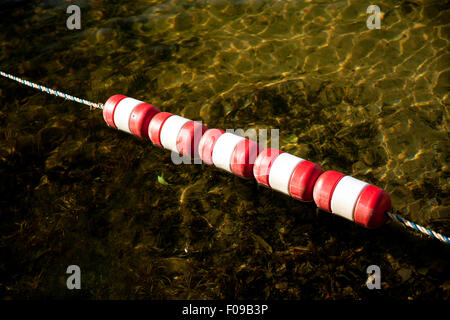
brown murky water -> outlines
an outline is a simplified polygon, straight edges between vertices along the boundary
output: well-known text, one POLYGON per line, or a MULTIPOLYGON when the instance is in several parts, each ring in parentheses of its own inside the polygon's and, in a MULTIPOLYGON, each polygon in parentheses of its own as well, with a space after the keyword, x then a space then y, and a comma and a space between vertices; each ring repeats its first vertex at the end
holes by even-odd
MULTIPOLYGON (((382 14, 381 29, 369 30, 366 25, 368 1, 223 1, 78 1, 82 11, 82 30, 67 30, 67 1, 6 1, 0 3, 0 70, 97 102, 103 102, 111 95, 120 93, 157 105, 161 109, 203 122, 211 128, 280 129, 280 148, 329 169, 347 173, 388 190, 397 214, 448 235, 450 230, 449 166, 449 4, 444 1, 378 1, 382 14)), ((303 203, 205 165, 173 165, 169 153, 133 136, 106 127, 100 112, 0 79, 0 296, 4 298, 65 298, 75 296, 91 299, 256 299, 370 299, 381 297, 396 299, 449 299, 450 287, 448 246, 411 232, 391 222, 379 230, 367 230, 341 218, 317 211, 313 203, 303 203), (82 267, 83 290, 75 292, 66 289, 66 268, 73 263, 82 267), (379 264, 382 272, 382 290, 366 289, 366 267, 379 264)))

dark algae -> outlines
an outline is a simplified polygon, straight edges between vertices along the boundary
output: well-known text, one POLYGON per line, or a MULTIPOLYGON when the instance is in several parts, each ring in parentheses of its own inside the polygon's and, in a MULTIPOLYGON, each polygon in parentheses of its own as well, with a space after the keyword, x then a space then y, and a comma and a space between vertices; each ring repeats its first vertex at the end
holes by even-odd
MULTIPOLYGON (((368 1, 221 1, 77 1, 82 13, 80 30, 67 30, 67 1, 32 1, 8 0, 0 2, 0 70, 102 104, 113 94, 122 94, 157 105, 161 110, 204 122, 210 128, 280 129, 280 149, 316 163, 326 170, 340 171, 389 191, 396 214, 448 236, 450 228, 449 163, 449 5, 444 1, 377 1, 382 13, 381 29, 369 30, 366 24, 368 1)), ((368 230, 344 219, 316 209, 315 203, 304 203, 207 165, 174 165, 169 151, 158 148, 146 140, 106 127, 100 111, 52 96, 2 78, 0 82, 0 297, 4 299, 42 298, 127 299, 269 299, 292 300, 449 300, 450 290, 449 246, 405 229, 391 220, 380 229, 368 230), (82 273, 82 290, 67 290, 67 266, 79 265, 82 273), (366 269, 373 264, 381 268, 381 290, 368 290, 366 269)))

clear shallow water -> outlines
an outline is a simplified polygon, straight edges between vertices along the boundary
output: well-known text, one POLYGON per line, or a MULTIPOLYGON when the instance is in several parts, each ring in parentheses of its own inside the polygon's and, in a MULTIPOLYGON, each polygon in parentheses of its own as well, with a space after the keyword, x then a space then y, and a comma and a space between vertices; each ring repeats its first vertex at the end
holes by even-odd
MULTIPOLYGON (((82 30, 70 32, 65 26, 67 2, 43 1, 33 4, 23 1, 6 1, 0 5, 5 20, 1 22, 0 69, 92 101, 104 102, 111 95, 121 93, 157 105, 162 110, 205 122, 208 127, 280 129, 280 148, 321 165, 324 169, 345 172, 389 191, 397 214, 449 235, 448 146, 449 39, 448 6, 438 1, 389 1, 377 3, 383 13, 380 30, 369 30, 366 25, 368 1, 129 1, 82 1, 82 30)), ((99 112, 31 90, 7 80, 1 80, 0 95, 0 173, 4 181, 1 190, 1 270, 0 293, 5 297, 66 297, 74 294, 65 289, 65 267, 78 263, 86 276, 86 290, 79 295, 89 298, 149 298, 178 299, 189 298, 366 299, 378 296, 405 299, 448 299, 449 290, 447 247, 395 227, 393 223, 380 230, 367 230, 316 210, 313 203, 302 203, 204 165, 172 165, 169 153, 144 141, 106 127, 99 112), (383 273, 383 290, 374 293, 365 287, 366 267, 378 263, 383 273), (157 183, 161 174, 169 185, 157 183)))

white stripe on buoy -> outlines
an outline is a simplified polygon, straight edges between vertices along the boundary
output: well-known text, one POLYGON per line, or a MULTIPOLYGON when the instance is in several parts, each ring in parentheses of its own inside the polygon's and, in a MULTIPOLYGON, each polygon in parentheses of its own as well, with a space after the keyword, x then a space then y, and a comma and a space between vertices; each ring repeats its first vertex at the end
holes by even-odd
POLYGON ((365 182, 354 178, 350 176, 345 176, 340 180, 336 186, 332 195, 331 202, 331 209, 332 213, 339 215, 352 221, 354 221, 353 214, 354 208, 357 200, 362 190, 369 184, 365 182))
POLYGON ((223 169, 229 172, 232 172, 231 167, 231 157, 236 146, 240 141, 244 140, 244 138, 240 136, 227 132, 219 137, 215 143, 212 155, 212 160, 215 166, 219 168, 223 169))
POLYGON ((183 126, 188 122, 192 120, 181 117, 177 115, 173 115, 168 118, 164 123, 161 129, 160 136, 160 141, 163 147, 166 149, 179 153, 177 146, 177 138, 180 131, 183 126))
POLYGON ((131 133, 131 131, 129 127, 129 122, 130 116, 132 112, 135 107, 143 102, 135 99, 133 98, 128 97, 123 99, 118 103, 114 112, 114 122, 118 129, 119 129, 126 132, 131 133))
POLYGON ((301 162, 305 160, 299 157, 286 153, 281 153, 274 161, 270 167, 269 178, 269 185, 271 188, 284 193, 290 196, 289 189, 289 184, 291 176, 296 166, 301 162))

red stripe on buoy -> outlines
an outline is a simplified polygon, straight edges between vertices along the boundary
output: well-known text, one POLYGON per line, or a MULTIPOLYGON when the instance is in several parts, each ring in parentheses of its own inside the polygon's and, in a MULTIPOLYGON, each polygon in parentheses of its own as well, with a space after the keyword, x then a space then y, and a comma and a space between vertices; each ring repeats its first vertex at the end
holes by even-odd
POLYGON ((335 188, 340 179, 342 179, 345 175, 341 173, 334 171, 327 171, 320 175, 316 182, 314 186, 313 193, 313 198, 315 202, 318 207, 327 211, 331 213, 331 199, 335 188))
POLYGON ((130 116, 129 123, 129 127, 131 132, 137 136, 144 138, 149 138, 149 124, 151 120, 156 114, 160 112, 158 108, 150 104, 146 103, 142 103, 134 108, 130 116))
POLYGON ((305 160, 299 163, 294 170, 290 179, 289 186, 289 192, 292 197, 299 199, 303 201, 313 201, 313 192, 314 186, 316 182, 319 177, 323 172, 321 167, 311 162, 305 160))
POLYGON ((107 100, 103 106, 103 117, 105 121, 108 125, 112 127, 117 128, 117 127, 114 122, 114 112, 116 108, 116 107, 120 101, 127 97, 123 95, 113 95, 107 100))
POLYGON ((366 227, 371 228, 375 228, 379 227, 384 224, 387 218, 385 212, 391 211, 391 200, 389 194, 384 190, 379 188, 372 185, 367 185, 361 193, 357 201, 354 211, 354 221, 366 227))
POLYGON ((231 169, 233 173, 244 178, 249 178, 253 177, 253 169, 255 161, 258 155, 262 148, 257 142, 247 139, 246 139, 239 142, 236 146, 232 154, 230 164, 231 162, 231 169))
POLYGON ((173 116, 173 114, 166 112, 159 112, 152 118, 149 124, 148 129, 148 134, 151 141, 156 145, 163 147, 160 140, 160 135, 162 127, 164 123, 169 117, 173 116))
POLYGON ((198 147, 199 155, 201 157, 202 161, 210 165, 214 165, 212 159, 212 155, 216 141, 221 135, 225 133, 225 131, 218 129, 210 129, 205 132, 204 133, 201 139, 200 139, 198 147))
POLYGON ((279 155, 284 152, 279 150, 270 148, 262 151, 258 156, 255 161, 253 169, 253 174, 258 183, 262 184, 270 188, 269 181, 269 177, 270 169, 272 164, 279 155))
POLYGON ((200 123, 195 121, 189 121, 182 127, 178 134, 177 141, 177 148, 180 154, 193 158, 199 158, 199 142, 205 132, 208 128, 204 126, 200 123))

